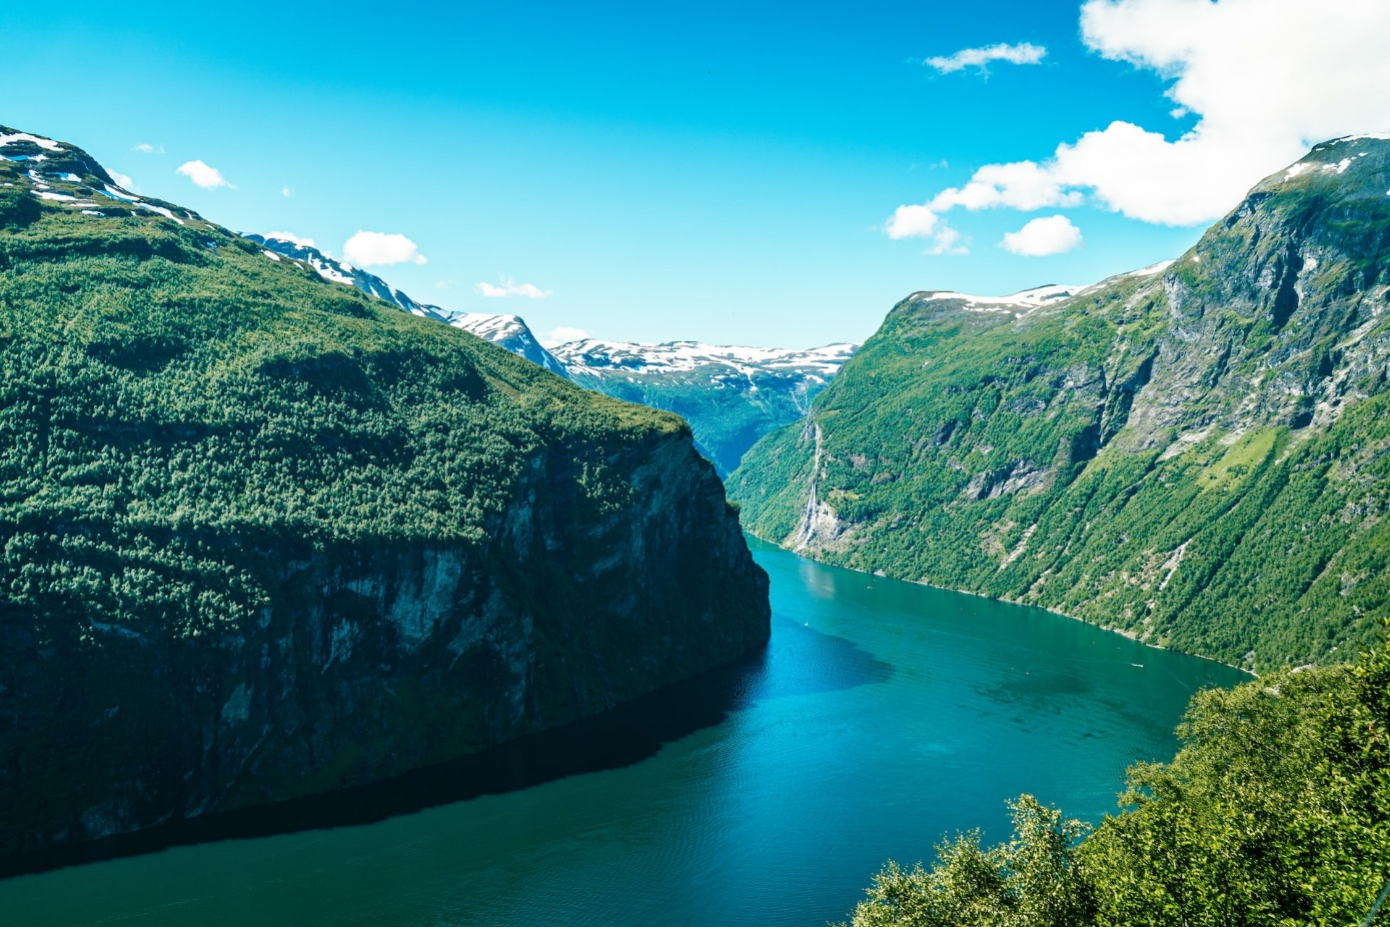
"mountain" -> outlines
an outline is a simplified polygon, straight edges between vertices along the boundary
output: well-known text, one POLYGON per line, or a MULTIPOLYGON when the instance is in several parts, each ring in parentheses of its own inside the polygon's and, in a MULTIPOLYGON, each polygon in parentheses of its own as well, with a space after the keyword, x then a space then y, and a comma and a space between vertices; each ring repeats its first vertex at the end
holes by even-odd
POLYGON ((299 262, 328 280, 353 286, 413 314, 465 329, 504 347, 534 363, 600 393, 682 415, 690 424, 698 447, 723 477, 736 468, 744 452, 760 437, 779 426, 803 417, 810 401, 853 352, 856 345, 837 344, 805 351, 707 345, 689 341, 650 345, 584 339, 546 350, 519 316, 460 312, 418 302, 374 275, 324 254, 316 248, 287 239, 250 234, 245 237, 275 253, 299 262))
POLYGON ((127 192, 77 147, 0 127, 0 664, 0 857, 375 781, 586 716, 760 648, 770 632, 766 575, 754 564, 719 479, 677 417, 587 392, 467 332, 401 311, 174 205, 127 192))
POLYGON ((330 257, 313 246, 282 238, 245 234, 246 238, 263 246, 271 252, 299 261, 327 280, 352 286, 386 301, 409 313, 442 322, 469 331, 489 341, 499 344, 532 362, 561 376, 568 376, 564 366, 540 344, 524 321, 515 315, 460 312, 418 302, 402 291, 386 283, 383 279, 345 262, 330 257))
POLYGON ((550 351, 541 345, 525 322, 518 315, 442 311, 448 324, 471 332, 484 339, 499 345, 560 376, 570 379, 570 374, 563 363, 550 351))
POLYGON ((1390 136, 1357 136, 1320 144, 1298 163, 1265 180, 1180 259, 1077 290, 1063 288, 993 300, 939 291, 917 292, 895 306, 880 328, 814 402, 806 422, 782 429, 754 446, 728 484, 751 531, 830 563, 1051 608, 1163 645, 1256 669, 1337 659, 1371 637, 1374 621, 1390 612, 1390 387, 1390 313, 1386 312, 1390 267, 1390 136))
POLYGON ((855 344, 835 344, 803 351, 710 345, 689 341, 649 345, 588 339, 562 344, 552 350, 577 383, 611 396, 680 414, 690 422, 697 446, 723 475, 733 471, 748 448, 772 429, 803 417, 812 399, 855 351, 855 344))

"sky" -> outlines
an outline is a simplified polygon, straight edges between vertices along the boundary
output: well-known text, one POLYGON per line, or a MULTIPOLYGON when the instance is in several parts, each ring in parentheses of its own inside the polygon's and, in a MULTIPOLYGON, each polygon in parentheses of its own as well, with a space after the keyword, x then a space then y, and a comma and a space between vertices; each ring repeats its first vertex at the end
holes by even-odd
POLYGON ((421 301, 466 311, 518 313, 547 342, 582 336, 649 342, 683 339, 796 348, 869 337, 895 302, 922 288, 999 295, 1046 283, 1086 283, 1177 256, 1257 182, 1329 137, 1390 129, 1390 3, 1377 0, 1037 0, 1025 2, 689 2, 485 3, 190 4, 153 1, 136 4, 9 4, 0 13, 7 63, 0 124, 78 144, 145 194, 176 202, 236 231, 291 234, 376 273, 421 301))

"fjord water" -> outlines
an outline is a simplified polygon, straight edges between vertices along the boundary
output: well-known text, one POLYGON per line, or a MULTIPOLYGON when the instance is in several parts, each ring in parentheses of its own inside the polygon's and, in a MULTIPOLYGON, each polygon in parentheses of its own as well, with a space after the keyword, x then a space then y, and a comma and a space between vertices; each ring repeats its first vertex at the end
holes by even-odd
MULTIPOLYGON (((821 566, 753 540, 756 559, 772 575, 773 638, 764 656, 645 704, 629 723, 654 745, 620 761, 532 784, 366 824, 199 844, 0 881, 0 919, 7 925, 185 924, 194 925, 683 925, 715 921, 743 925, 818 925, 845 917, 885 858, 927 859, 941 835, 980 826, 991 840, 1007 836, 1006 799, 1027 791, 1085 820, 1113 811, 1125 768, 1137 760, 1168 759, 1176 746, 1171 730, 1197 688, 1233 685, 1245 677, 1228 667, 1155 649, 1050 613, 821 566), (662 733, 662 717, 688 713, 702 720, 662 733)), ((621 723, 584 736, 622 738, 621 723)))

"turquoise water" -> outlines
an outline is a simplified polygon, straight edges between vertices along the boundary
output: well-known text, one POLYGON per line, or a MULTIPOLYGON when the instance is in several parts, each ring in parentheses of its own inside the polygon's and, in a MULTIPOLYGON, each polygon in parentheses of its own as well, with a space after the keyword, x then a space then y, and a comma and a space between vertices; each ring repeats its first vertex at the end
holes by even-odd
POLYGON ((941 835, 980 826, 993 840, 1006 836, 1005 800, 1025 791, 1092 821, 1112 810, 1128 764, 1173 754, 1172 728, 1197 687, 1238 683, 1242 675, 1221 665, 1160 651, 1048 613, 821 566, 755 542, 755 556, 772 577, 773 640, 762 658, 648 701, 602 724, 501 755, 513 785, 508 792, 495 778, 459 790, 474 797, 362 825, 205 843, 0 881, 0 921, 6 925, 506 925, 820 925, 846 915, 884 859, 928 859, 941 835), (547 750, 567 758, 555 766, 536 758, 547 750))

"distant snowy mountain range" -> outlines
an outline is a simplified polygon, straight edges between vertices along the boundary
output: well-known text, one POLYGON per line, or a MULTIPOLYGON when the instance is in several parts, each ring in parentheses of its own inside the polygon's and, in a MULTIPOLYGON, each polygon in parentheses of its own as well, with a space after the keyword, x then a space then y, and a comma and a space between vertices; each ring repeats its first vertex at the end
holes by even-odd
POLYGON ((563 364, 538 341, 522 319, 514 315, 460 312, 418 302, 402 291, 389 285, 379 277, 353 265, 330 257, 316 248, 283 238, 269 238, 256 234, 244 235, 272 252, 302 262, 330 281, 350 285, 393 304, 405 311, 470 331, 486 340, 496 343, 561 376, 569 376, 563 364))
POLYGON ((568 342, 547 350, 518 315, 459 312, 420 302, 371 273, 292 240, 250 234, 245 236, 273 253, 305 264, 327 280, 354 286, 411 313, 461 328, 502 346, 582 386, 611 396, 682 414, 690 424, 697 444, 723 476, 733 471, 744 452, 762 435, 805 414, 810 401, 857 349, 857 344, 836 344, 805 350, 710 345, 689 340, 654 345, 586 339, 568 342))

